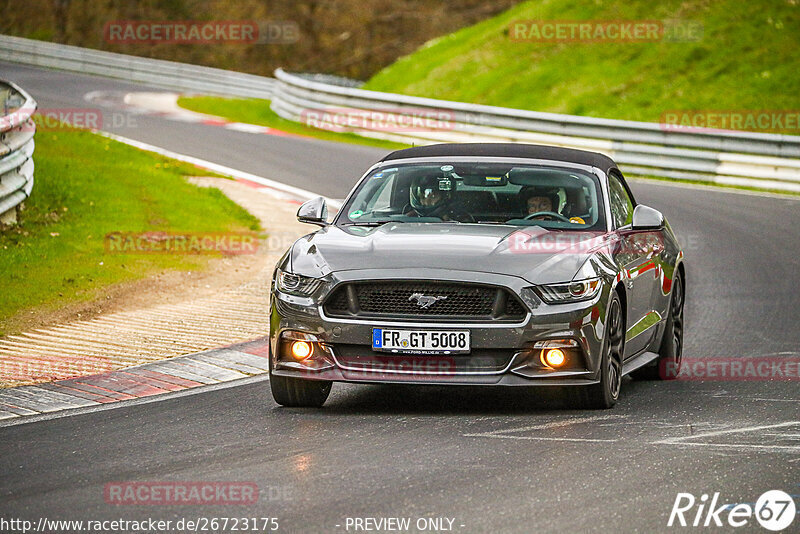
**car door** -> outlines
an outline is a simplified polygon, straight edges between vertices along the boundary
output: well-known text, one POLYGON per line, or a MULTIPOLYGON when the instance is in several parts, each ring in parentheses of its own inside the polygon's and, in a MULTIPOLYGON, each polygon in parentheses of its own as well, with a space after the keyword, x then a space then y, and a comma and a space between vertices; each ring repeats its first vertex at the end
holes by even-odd
POLYGON ((654 250, 649 239, 643 233, 632 230, 632 220, 635 201, 620 173, 613 169, 609 174, 609 201, 612 220, 618 240, 615 250, 615 260, 622 274, 622 282, 625 286, 627 301, 625 358, 636 355, 648 346, 659 318, 653 314, 653 291, 656 279, 656 264, 652 257, 654 250))

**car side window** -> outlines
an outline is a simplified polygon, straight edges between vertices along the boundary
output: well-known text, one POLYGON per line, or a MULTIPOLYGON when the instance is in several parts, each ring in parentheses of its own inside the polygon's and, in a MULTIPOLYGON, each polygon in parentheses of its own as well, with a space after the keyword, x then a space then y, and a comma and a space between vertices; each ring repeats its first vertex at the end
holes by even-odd
POLYGON ((610 207, 612 218, 617 228, 631 224, 632 220, 634 205, 631 197, 618 175, 611 173, 609 176, 609 185, 610 207))

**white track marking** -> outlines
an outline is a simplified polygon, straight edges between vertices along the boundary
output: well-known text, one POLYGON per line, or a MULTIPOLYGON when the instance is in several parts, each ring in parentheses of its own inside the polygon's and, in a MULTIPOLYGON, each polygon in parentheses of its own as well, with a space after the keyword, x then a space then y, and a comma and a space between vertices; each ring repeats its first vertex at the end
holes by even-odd
POLYGON ((752 432, 756 432, 759 437, 769 436, 771 441, 785 437, 789 439, 797 434, 793 432, 786 434, 778 432, 760 432, 760 431, 794 427, 800 426, 800 421, 790 421, 782 423, 730 429, 708 432, 686 436, 669 438, 652 443, 659 445, 673 445, 694 447, 717 448, 740 450, 780 451, 791 452, 800 452, 800 445, 779 445, 748 443, 712 443, 695 441, 700 439, 713 438, 725 435, 744 434, 752 432))
POLYGON ((658 443, 680 441, 691 439, 697 439, 709 437, 714 437, 727 434, 751 432, 762 430, 800 425, 800 421, 792 421, 788 422, 780 423, 777 424, 738 428, 734 429, 721 430, 681 437, 673 438, 669 438, 658 443))
POLYGON ((800 400, 796 399, 781 399, 771 398, 753 397, 749 397, 729 395, 713 395, 714 398, 733 398, 742 400, 743 399, 755 401, 772 402, 787 402, 796 403, 800 404, 800 400))
MULTIPOLYGON (((683 442, 668 443, 671 445, 699 447, 722 448, 744 450, 763 450, 767 451, 771 450, 782 451, 796 452, 800 453, 800 445, 796 446, 763 445, 757 444, 731 444, 709 443, 683 442)), ((663 442, 655 442, 658 444, 666 444, 663 442)))
POLYGON ((585 442, 615 442, 619 439, 566 438, 553 437, 547 436, 514 436, 508 434, 567 427, 573 425, 603 420, 624 418, 627 416, 617 415, 605 415, 601 416, 580 417, 528 426, 497 430, 483 433, 468 434, 464 434, 463 437, 481 437, 501 439, 512 439, 554 441, 585 442))
POLYGON ((465 437, 485 437, 499 439, 513 439, 522 440, 545 441, 576 442, 615 442, 620 441, 617 439, 603 439, 581 438, 564 438, 548 437, 526 436, 500 435, 474 434, 466 434, 465 437))

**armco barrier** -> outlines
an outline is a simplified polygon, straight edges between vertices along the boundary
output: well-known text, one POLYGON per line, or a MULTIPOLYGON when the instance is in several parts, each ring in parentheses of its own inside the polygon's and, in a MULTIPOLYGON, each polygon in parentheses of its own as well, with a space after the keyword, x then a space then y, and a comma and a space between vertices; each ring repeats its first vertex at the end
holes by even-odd
POLYGON ((35 124, 31 118, 37 105, 31 96, 12 83, 0 81, 0 224, 10 224, 16 222, 18 206, 31 195, 34 179, 34 165, 33 161, 35 124))
POLYGON ((365 136, 418 144, 441 142, 478 142, 505 141, 549 144, 598 151, 613 157, 627 175, 657 177, 800 192, 800 136, 760 133, 694 129, 687 131, 665 128, 658 124, 555 114, 439 100, 363 90, 330 76, 290 74, 278 68, 275 79, 192 65, 112 53, 0 35, 0 59, 137 81, 174 90, 270 99, 274 111, 284 118, 302 122, 309 110, 364 111, 375 110, 413 118, 422 110, 443 112, 451 118, 447 127, 399 131, 375 128, 352 128, 355 132, 365 136))
POLYGON ((8 61, 117 78, 134 82, 140 82, 173 90, 258 98, 270 98, 274 82, 272 78, 176 62, 145 58, 9 36, 0 35, 0 59, 8 61))
POLYGON ((448 117, 445 127, 420 128, 413 131, 354 127, 349 130, 366 136, 419 144, 438 142, 483 142, 500 141, 542 143, 602 152, 614 158, 627 175, 650 176, 800 192, 800 136, 759 133, 709 130, 677 131, 667 129, 658 124, 555 114, 439 100, 378 92, 320 82, 305 75, 291 74, 279 69, 274 73, 278 81, 273 92, 271 108, 284 118, 303 122, 310 110, 329 111, 333 113, 358 113, 371 110, 408 118, 418 116, 426 110, 448 117))

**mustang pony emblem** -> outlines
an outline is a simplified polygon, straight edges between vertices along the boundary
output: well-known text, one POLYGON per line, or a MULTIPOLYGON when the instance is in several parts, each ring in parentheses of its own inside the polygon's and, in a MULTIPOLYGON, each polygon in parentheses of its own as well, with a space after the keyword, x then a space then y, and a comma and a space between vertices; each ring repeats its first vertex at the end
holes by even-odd
POLYGON ((425 295, 421 293, 414 293, 409 297, 408 301, 415 301, 420 308, 427 309, 438 301, 447 299, 447 296, 431 296, 425 295))

